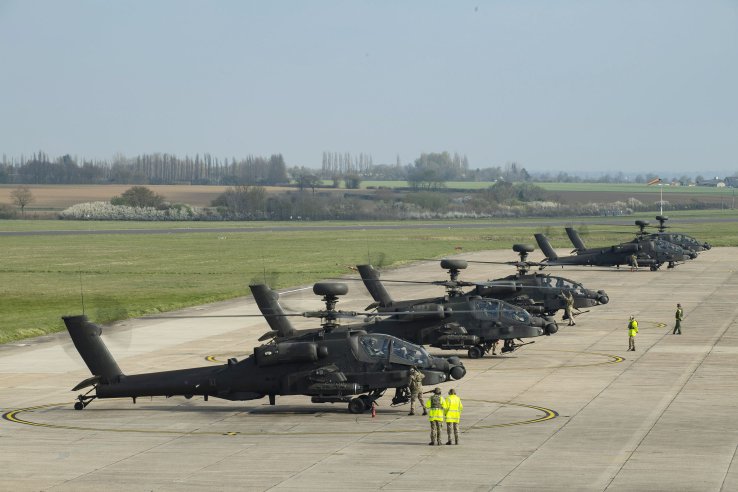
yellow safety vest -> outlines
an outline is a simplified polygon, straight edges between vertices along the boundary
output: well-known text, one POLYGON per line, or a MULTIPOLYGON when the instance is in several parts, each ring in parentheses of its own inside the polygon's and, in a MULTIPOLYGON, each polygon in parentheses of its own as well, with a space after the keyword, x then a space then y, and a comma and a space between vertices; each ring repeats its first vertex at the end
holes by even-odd
POLYGON ((634 337, 638 331, 638 324, 636 320, 635 319, 631 321, 630 321, 628 326, 629 332, 629 336, 634 337))
POLYGON ((444 410, 446 403, 443 397, 439 395, 432 395, 429 399, 425 401, 425 406, 428 411, 428 417, 429 421, 438 421, 442 422, 444 418, 444 410), (437 407, 433 405, 433 401, 437 398, 440 399, 439 406, 437 407))
POLYGON ((449 395, 445 402, 444 409, 446 421, 448 423, 458 423, 460 420, 461 412, 463 409, 463 405, 460 399, 457 395, 449 395))

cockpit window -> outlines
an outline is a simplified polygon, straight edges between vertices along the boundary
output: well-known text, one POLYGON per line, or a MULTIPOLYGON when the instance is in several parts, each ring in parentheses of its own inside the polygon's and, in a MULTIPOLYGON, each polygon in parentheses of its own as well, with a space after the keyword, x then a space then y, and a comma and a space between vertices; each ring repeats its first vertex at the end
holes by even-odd
POLYGON ((558 277, 556 283, 556 288, 567 289, 576 293, 583 294, 584 290, 582 284, 560 277, 558 277))
POLYGON ((389 341, 388 337, 379 335, 372 334, 370 335, 362 335, 359 340, 359 344, 364 353, 373 358, 382 358, 387 356, 387 350, 389 345, 389 341))
POLYGON ((475 300, 473 304, 474 314, 477 319, 491 320, 495 320, 499 319, 500 309, 500 302, 486 299, 475 300))
POLYGON ((366 334, 359 336, 359 346, 361 351, 372 359, 387 359, 388 353, 391 349, 390 361, 397 363, 405 363, 409 365, 418 365, 426 368, 429 364, 429 356, 425 349, 421 347, 388 335, 378 334, 366 334))
POLYGON ((429 361, 429 357, 426 351, 421 347, 396 338, 394 338, 392 346, 392 356, 391 361, 398 363, 406 363, 412 365, 418 365, 422 367, 426 367, 429 361))
POLYGON ((530 315, 524 310, 516 307, 512 305, 506 304, 502 310, 502 317, 508 319, 527 324, 530 320, 530 315))

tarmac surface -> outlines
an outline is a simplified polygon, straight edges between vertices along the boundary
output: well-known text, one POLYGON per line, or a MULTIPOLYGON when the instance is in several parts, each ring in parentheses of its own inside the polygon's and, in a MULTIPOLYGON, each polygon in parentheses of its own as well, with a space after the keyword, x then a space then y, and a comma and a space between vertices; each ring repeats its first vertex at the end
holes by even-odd
MULTIPOLYGON (((311 404, 308 397, 277 397, 277 406, 269 406, 266 399, 244 402, 175 398, 94 400, 84 411, 74 411, 72 387, 90 375, 65 334, 0 346, 0 462, 2 490, 286 490, 707 491, 738 491, 738 272, 738 248, 715 248, 672 270, 631 272, 627 269, 553 268, 547 272, 580 281, 588 288, 607 290, 611 301, 577 317, 577 323, 510 354, 471 360, 459 351, 468 372, 464 379, 440 385, 445 393, 454 386, 464 403, 460 446, 429 446, 429 425, 423 416, 407 416, 408 406, 390 407, 391 392, 380 400, 376 416, 348 414, 345 404, 311 404), (635 352, 627 352, 627 319, 631 313, 640 321, 635 352), (685 312, 681 336, 671 334, 676 302, 682 302, 685 312)), ((129 374, 205 365, 247 356, 268 327, 258 318, 136 319, 106 328, 104 337, 122 369, 129 374)), ((179 314, 257 314, 251 298, 188 309, 179 314)), ((383 278, 437 280, 446 278, 435 262, 384 272, 383 278)), ((283 306, 297 311, 319 308, 320 302, 307 287, 282 294, 283 306)), ((510 266, 471 265, 460 277, 467 280, 484 280, 510 274, 510 266)), ((361 282, 352 282, 338 309, 362 309, 371 301, 361 282)), ((439 286, 394 284, 387 287, 396 298, 441 295, 439 286)), ((460 255, 466 259, 510 261, 509 250, 460 255)), ((455 354, 431 349, 433 354, 455 354)))

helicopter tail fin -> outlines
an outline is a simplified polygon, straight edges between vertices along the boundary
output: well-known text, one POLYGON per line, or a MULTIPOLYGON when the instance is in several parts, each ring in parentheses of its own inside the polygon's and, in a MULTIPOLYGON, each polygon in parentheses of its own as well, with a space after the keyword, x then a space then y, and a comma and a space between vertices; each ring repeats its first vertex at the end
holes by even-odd
POLYGON ((565 229, 568 236, 574 247, 577 252, 581 251, 586 250, 586 246, 580 236, 576 230, 570 227, 566 227, 565 229))
POLYGON ((357 265, 357 268, 364 283, 364 284, 374 300, 382 307, 390 306, 393 302, 391 297, 380 280, 380 273, 371 265, 357 265))
POLYGON ((558 259, 558 256, 550 244, 547 238, 543 234, 537 233, 534 236, 539 247, 544 254, 548 260, 554 260, 558 259))
POLYGON ((103 329, 99 326, 90 322, 85 315, 80 315, 76 316, 66 316, 62 318, 77 350, 92 374, 97 377, 103 382, 111 382, 117 377, 123 374, 113 357, 100 337, 103 329))
POLYGON ((279 294, 266 285, 262 284, 249 285, 254 298, 261 312, 269 325, 278 337, 286 337, 291 336, 295 333, 295 329, 287 318, 279 302, 279 294))

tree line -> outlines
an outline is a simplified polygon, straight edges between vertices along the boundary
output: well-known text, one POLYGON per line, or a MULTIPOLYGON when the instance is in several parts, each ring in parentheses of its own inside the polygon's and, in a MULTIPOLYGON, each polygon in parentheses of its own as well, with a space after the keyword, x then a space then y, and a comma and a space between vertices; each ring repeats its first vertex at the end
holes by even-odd
POLYGON ((16 162, 8 162, 6 157, 0 165, 0 183, 27 184, 176 184, 227 185, 250 184, 270 185, 287 184, 290 180, 282 154, 275 154, 268 157, 251 156, 241 159, 219 159, 209 154, 181 158, 171 154, 162 153, 146 154, 130 158, 118 154, 110 161, 86 161, 78 162, 68 154, 52 160, 45 152, 38 152, 29 158, 16 162))
POLYGON ((9 160, 5 155, 0 163, 0 183, 11 184, 130 184, 139 185, 180 184, 236 186, 241 185, 281 185, 296 184, 300 189, 322 187, 325 180, 332 181, 334 187, 358 188, 364 179, 407 181, 410 187, 417 190, 435 190, 443 187, 446 181, 494 181, 500 179, 511 181, 527 181, 531 176, 523 167, 514 162, 501 166, 472 170, 467 156, 449 152, 423 153, 413 162, 403 165, 398 155, 395 164, 375 165, 371 154, 352 155, 348 153, 323 152, 322 168, 316 169, 300 166, 288 167, 281 153, 267 157, 251 156, 241 159, 231 158, 220 159, 208 153, 182 157, 166 153, 145 154, 129 158, 117 153, 111 160, 79 160, 67 154, 53 159, 43 152, 38 152, 27 158, 22 157, 18 160, 9 160))

